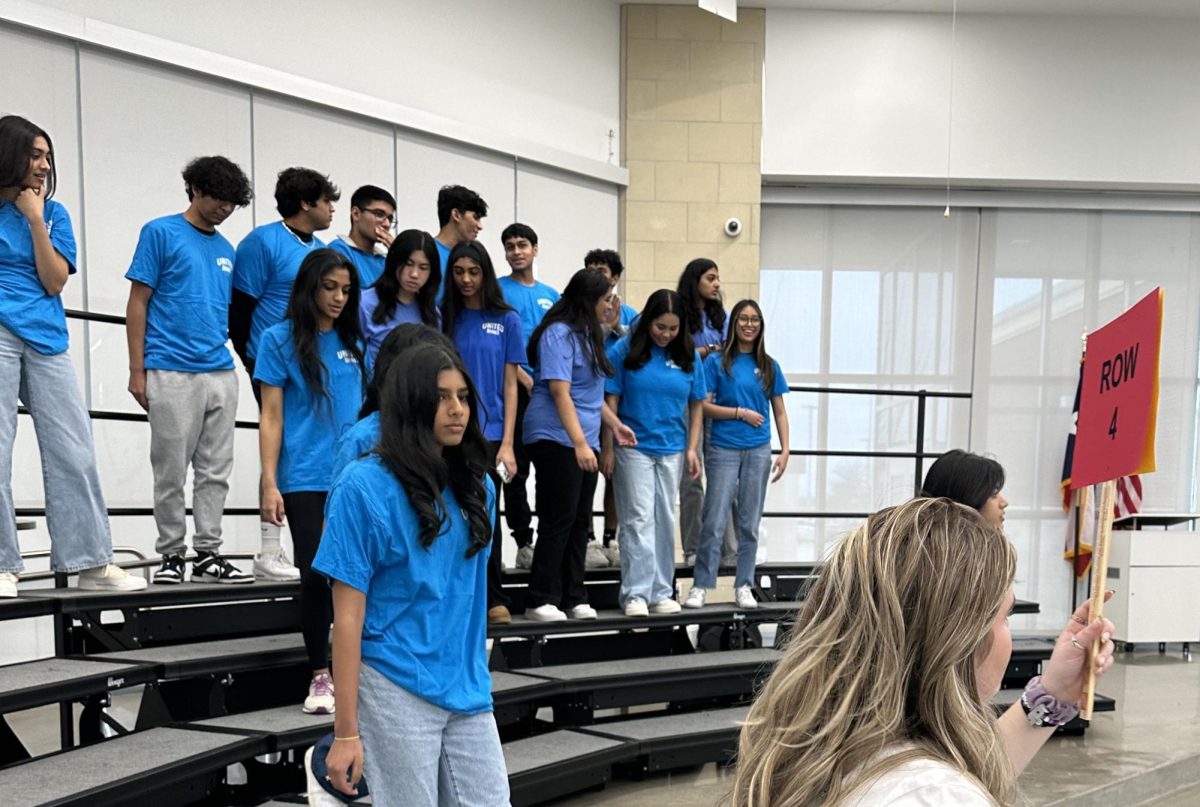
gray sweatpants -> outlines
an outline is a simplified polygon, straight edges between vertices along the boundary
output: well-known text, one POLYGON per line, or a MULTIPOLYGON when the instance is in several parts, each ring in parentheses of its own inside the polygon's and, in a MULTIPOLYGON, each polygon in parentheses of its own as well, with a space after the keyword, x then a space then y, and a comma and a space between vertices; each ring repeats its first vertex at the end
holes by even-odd
POLYGON ((156 550, 162 555, 182 555, 186 550, 186 513, 184 487, 189 464, 193 469, 194 548, 198 551, 216 552, 221 543, 221 520, 229 486, 228 479, 233 467, 234 433, 239 385, 234 370, 198 373, 148 370, 146 383, 151 433, 151 460, 154 479, 154 514, 158 532, 156 550))

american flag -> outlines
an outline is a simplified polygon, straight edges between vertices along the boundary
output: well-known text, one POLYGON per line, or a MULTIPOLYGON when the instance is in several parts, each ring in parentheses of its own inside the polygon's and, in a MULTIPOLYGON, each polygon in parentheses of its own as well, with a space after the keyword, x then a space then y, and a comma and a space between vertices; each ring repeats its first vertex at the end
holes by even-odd
MULTIPOLYGON (((1068 514, 1064 560, 1073 561, 1076 577, 1081 578, 1087 575, 1092 557, 1092 536, 1094 532, 1096 505, 1095 496, 1089 496, 1086 512, 1079 514, 1074 506, 1076 491, 1072 491, 1070 486, 1083 374, 1083 364, 1081 360, 1079 378, 1073 406, 1071 427, 1067 440, 1060 488, 1063 508, 1068 514), (1074 554, 1075 543, 1076 520, 1081 515, 1083 520, 1079 543, 1079 557, 1074 554)), ((1116 496, 1113 515, 1114 519, 1139 513, 1142 502, 1143 489, 1139 474, 1121 477, 1116 482, 1116 496)))

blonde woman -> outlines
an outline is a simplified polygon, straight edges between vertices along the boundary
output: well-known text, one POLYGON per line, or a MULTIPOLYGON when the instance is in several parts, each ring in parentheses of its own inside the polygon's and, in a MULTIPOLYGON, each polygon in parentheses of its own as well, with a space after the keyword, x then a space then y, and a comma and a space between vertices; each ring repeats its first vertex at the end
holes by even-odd
POLYGON ((1030 682, 1022 699, 996 720, 988 701, 999 690, 1012 647, 1007 620, 1013 604, 1014 550, 1002 533, 973 510, 945 499, 916 499, 876 514, 841 542, 807 597, 787 651, 752 708, 741 736, 733 799, 735 807, 930 805, 989 805, 1013 803, 1016 777, 1055 729, 1075 716, 1087 673, 1086 647, 1098 636, 1104 640, 1094 668, 1101 675, 1112 665, 1112 624, 1104 619, 1088 624, 1086 603, 1067 623, 1041 676, 1030 682))

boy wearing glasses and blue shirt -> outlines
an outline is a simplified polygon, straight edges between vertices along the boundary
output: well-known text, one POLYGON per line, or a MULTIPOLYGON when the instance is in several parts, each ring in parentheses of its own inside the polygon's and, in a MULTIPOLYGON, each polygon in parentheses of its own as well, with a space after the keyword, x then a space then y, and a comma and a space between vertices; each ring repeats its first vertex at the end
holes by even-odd
POLYGON ((371 286, 384 270, 385 256, 392 243, 396 213, 395 198, 387 191, 374 185, 364 185, 356 190, 351 198, 351 227, 348 235, 338 237, 329 246, 347 256, 356 265, 362 289, 371 286))

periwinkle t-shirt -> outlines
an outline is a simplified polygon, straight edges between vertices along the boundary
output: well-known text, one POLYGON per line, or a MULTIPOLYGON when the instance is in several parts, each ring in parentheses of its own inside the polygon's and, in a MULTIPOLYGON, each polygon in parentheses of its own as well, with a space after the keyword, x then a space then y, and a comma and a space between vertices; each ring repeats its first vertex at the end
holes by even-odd
POLYGON ((228 310, 231 296, 234 248, 219 232, 205 233, 190 224, 181 213, 154 219, 143 226, 126 278, 149 286, 153 291, 149 302, 144 343, 144 367, 149 369, 196 373, 234 369, 234 363, 226 344, 228 337, 228 310))
POLYGON ((476 387, 481 412, 474 413, 486 438, 495 442, 502 441, 504 434, 504 378, 507 364, 521 365, 526 359, 520 316, 513 310, 495 312, 464 309, 457 313, 453 340, 476 387))
MULTIPOLYGON (((14 202, 0 199, 0 324, 42 355, 55 355, 66 351, 69 341, 61 295, 49 295, 42 285, 37 272, 30 223, 14 202)), ((43 220, 53 248, 67 261, 69 274, 76 273, 76 245, 69 215, 65 207, 54 200, 46 200, 43 209, 43 220)))
POLYGON ((688 402, 703 400, 707 394, 702 362, 696 352, 691 371, 685 371, 670 357, 665 349, 651 344, 650 357, 646 364, 635 370, 627 369, 624 363, 630 348, 630 338, 625 336, 608 349, 607 354, 615 374, 605 382, 605 393, 620 396, 617 412, 620 419, 633 430, 638 440, 636 449, 650 456, 669 456, 683 451, 687 448, 688 402))
POLYGON ((264 331, 283 320, 294 282, 300 265, 311 251, 325 247, 324 243, 314 235, 310 242, 306 242, 293 232, 281 220, 254 228, 238 245, 234 263, 233 286, 258 301, 251 319, 251 330, 247 348, 248 357, 257 357, 259 342, 264 331))
MULTIPOLYGON (((360 323, 366 342, 367 355, 373 362, 384 339, 398 325, 408 323, 419 324, 423 323, 419 306, 415 300, 408 304, 397 302, 391 315, 382 323, 374 323, 374 314, 380 303, 377 288, 365 288, 361 294, 359 310, 360 323)), ((437 324, 430 327, 440 327, 440 311, 436 311, 437 324)))
POLYGON ((758 367, 751 354, 739 352, 734 358, 728 374, 722 367, 723 354, 715 353, 707 357, 704 364, 707 387, 713 402, 722 406, 752 409, 764 416, 763 424, 756 428, 739 419, 712 420, 710 440, 713 444, 726 449, 740 450, 758 447, 770 443, 771 433, 770 398, 787 394, 788 384, 777 361, 771 359, 774 369, 774 382, 770 397, 764 393, 758 367))
POLYGON ((281 493, 304 491, 328 491, 332 482, 335 447, 343 432, 355 422, 363 400, 363 375, 368 369, 359 365, 352 352, 341 341, 335 329, 320 333, 317 338, 319 354, 325 366, 325 386, 328 396, 314 396, 303 377, 293 344, 291 322, 285 321, 269 328, 263 333, 254 373, 255 380, 283 389, 283 421, 282 438, 276 474, 277 487, 281 493))
POLYGON ((587 334, 572 330, 566 323, 557 322, 548 326, 542 333, 538 347, 538 365, 535 369, 535 381, 523 423, 523 439, 526 444, 547 440, 569 447, 573 444, 562 423, 547 383, 553 380, 570 382, 570 396, 587 443, 594 451, 598 449, 605 376, 593 369, 586 346, 587 334))
MULTIPOLYGON (((472 715, 492 710, 492 697, 486 650, 487 573, 490 542, 470 558, 465 556, 470 543, 469 525, 451 489, 441 491, 448 523, 428 548, 420 546, 418 517, 403 486, 376 455, 352 462, 338 478, 325 508, 326 527, 312 568, 366 595, 361 648, 363 662, 406 691, 444 710, 472 715)), ((491 522, 495 520, 495 492, 490 478, 483 478, 491 522)))

